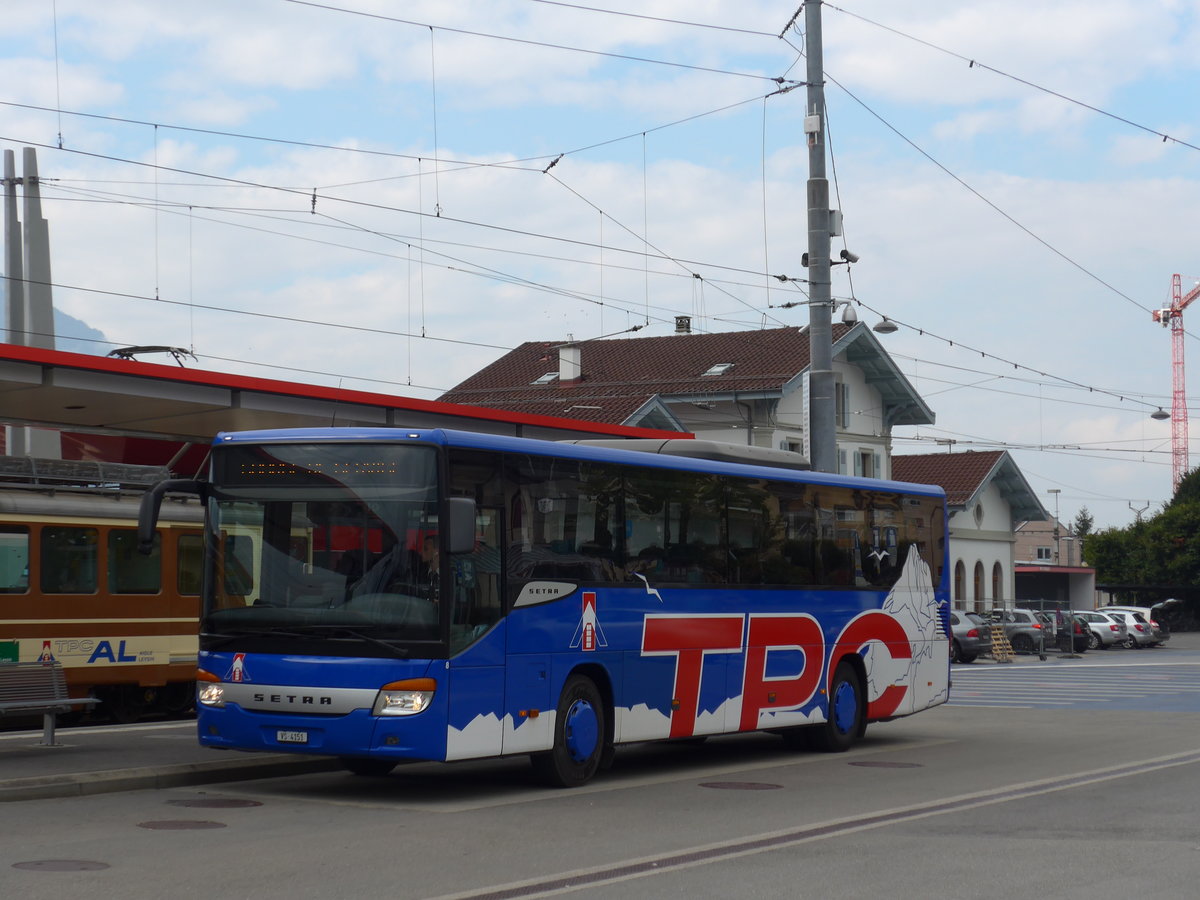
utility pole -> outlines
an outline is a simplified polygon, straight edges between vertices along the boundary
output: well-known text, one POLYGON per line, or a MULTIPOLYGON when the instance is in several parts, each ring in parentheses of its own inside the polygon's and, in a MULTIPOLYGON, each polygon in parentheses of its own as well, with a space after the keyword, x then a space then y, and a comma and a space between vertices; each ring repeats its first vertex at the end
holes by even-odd
POLYGON ((821 0, 805 0, 805 45, 807 61, 807 106, 804 126, 809 148, 809 178, 807 184, 808 228, 809 332, 810 344, 809 391, 809 429, 811 464, 815 471, 833 473, 837 471, 835 383, 832 366, 831 237, 828 181, 826 177, 822 31, 821 26, 821 0))
POLYGON ((1048 489, 1047 492, 1054 495, 1055 503, 1055 515, 1053 532, 1054 548, 1054 566, 1060 565, 1060 533, 1059 510, 1059 496, 1062 489, 1048 489))

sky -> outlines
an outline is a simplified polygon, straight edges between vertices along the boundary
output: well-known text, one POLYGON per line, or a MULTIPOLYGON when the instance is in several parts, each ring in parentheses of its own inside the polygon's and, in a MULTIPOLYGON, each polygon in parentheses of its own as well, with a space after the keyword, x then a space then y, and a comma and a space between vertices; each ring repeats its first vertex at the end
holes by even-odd
MULTIPOLYGON (((51 238, 55 307, 83 323, 88 353, 141 344, 184 347, 207 369, 432 399, 526 340, 669 335, 679 314, 703 332, 807 325, 801 255, 807 247, 806 37, 798 0, 644 0, 433 2, 254 0, 59 0, 7 8, 0 40, 0 149, 36 147, 51 238)), ((885 315, 901 327, 880 341, 937 416, 935 425, 895 429, 895 454, 1007 448, 1046 509, 1068 523, 1086 506, 1098 527, 1123 527, 1171 498, 1171 424, 1148 415, 1171 404, 1171 338, 1151 313, 1170 304, 1173 274, 1187 292, 1200 278, 1194 221, 1200 208, 1200 0, 1049 0, 1020 7, 1001 2, 844 0, 821 9, 831 193, 845 226, 833 249, 850 248, 860 262, 835 268, 833 291, 871 325, 885 315)), ((1190 465, 1200 451, 1200 348, 1187 331, 1190 465)))

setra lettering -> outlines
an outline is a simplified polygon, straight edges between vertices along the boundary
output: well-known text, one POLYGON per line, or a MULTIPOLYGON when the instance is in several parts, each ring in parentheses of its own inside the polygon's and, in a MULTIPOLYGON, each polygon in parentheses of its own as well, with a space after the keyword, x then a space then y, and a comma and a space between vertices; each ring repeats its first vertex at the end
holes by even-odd
POLYGON ((279 706, 288 705, 333 706, 333 697, 324 696, 281 694, 268 694, 261 692, 257 692, 251 695, 255 703, 268 703, 279 706))

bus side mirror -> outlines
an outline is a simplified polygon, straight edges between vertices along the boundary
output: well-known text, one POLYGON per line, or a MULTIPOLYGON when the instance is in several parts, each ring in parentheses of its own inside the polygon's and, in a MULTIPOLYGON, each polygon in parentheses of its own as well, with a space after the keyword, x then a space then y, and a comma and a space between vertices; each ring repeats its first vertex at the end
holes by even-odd
POLYGON ((447 552, 452 554, 471 552, 475 546, 476 506, 474 499, 459 497, 448 498, 449 525, 447 539, 447 552))
POLYGON ((143 494, 140 503, 138 525, 138 551, 145 556, 153 552, 156 529, 163 496, 168 492, 194 494, 200 497, 204 496, 206 483, 195 480, 171 479, 157 483, 143 494))

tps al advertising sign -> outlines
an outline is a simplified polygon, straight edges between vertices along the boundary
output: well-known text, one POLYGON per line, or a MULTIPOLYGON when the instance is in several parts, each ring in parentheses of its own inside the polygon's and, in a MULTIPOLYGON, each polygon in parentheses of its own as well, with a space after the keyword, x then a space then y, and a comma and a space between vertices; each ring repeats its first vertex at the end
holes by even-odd
POLYGON ((0 642, 0 660, 58 662, 65 668, 122 665, 166 665, 169 661, 169 652, 161 637, 147 636, 122 636, 118 637, 95 637, 32 639, 20 639, 14 642, 0 642))

